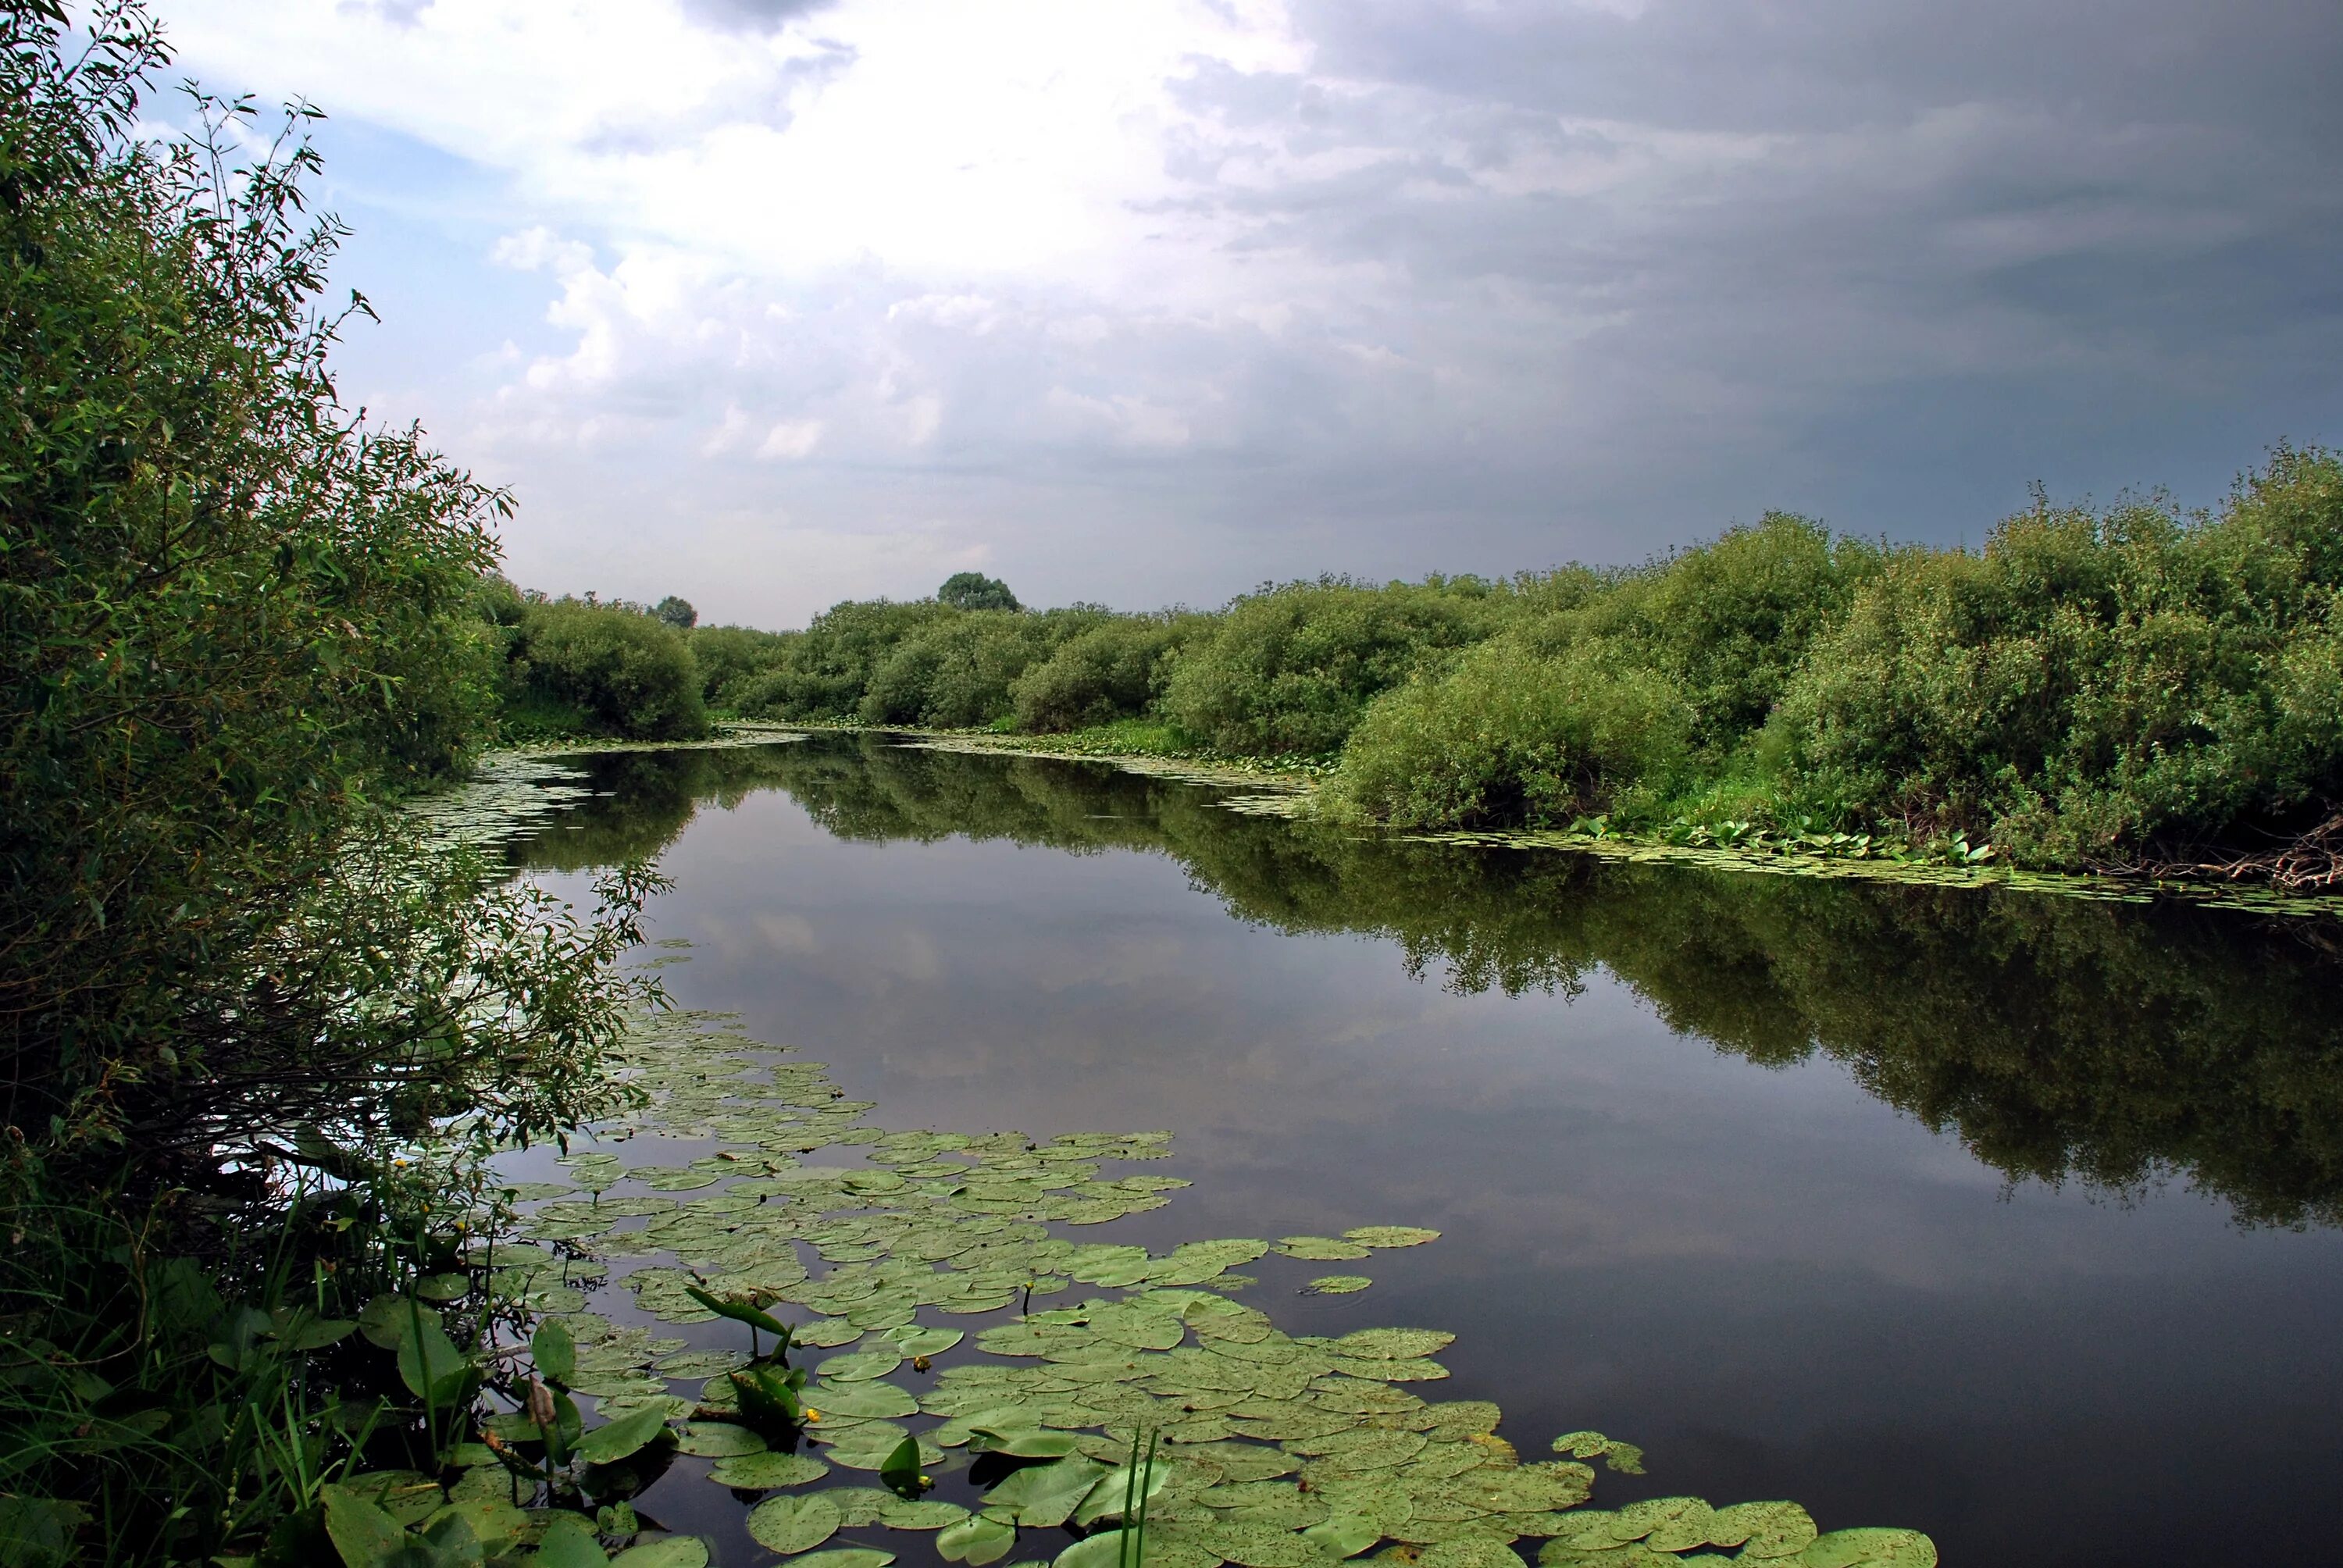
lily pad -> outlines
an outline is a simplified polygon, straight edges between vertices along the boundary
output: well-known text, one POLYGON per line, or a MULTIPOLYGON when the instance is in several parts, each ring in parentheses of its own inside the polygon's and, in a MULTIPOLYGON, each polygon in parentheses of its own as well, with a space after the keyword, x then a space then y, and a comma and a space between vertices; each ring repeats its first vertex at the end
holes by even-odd
POLYGON ((806 1484, 829 1473, 831 1467, 809 1455, 768 1451, 721 1459, 711 1469, 709 1478, 719 1484, 739 1490, 769 1490, 806 1484))
POLYGON ((1441 1231, 1423 1228, 1401 1226, 1371 1226, 1350 1229, 1343 1232, 1344 1239, 1377 1249, 1393 1249, 1419 1245, 1439 1239, 1441 1231))
POLYGON ((1348 1355, 1382 1360, 1398 1360, 1433 1355, 1454 1342, 1454 1334, 1433 1330, 1385 1328, 1354 1332, 1332 1342, 1332 1348, 1348 1355))
POLYGON ((1005 1557, 1015 1547, 1017 1533, 1013 1523, 987 1513, 970 1515, 940 1531, 936 1539, 937 1553, 948 1561, 966 1563, 971 1568, 982 1568, 1005 1557))
POLYGON ((889 1350, 857 1352, 828 1358, 818 1363, 814 1371, 820 1376, 832 1383, 882 1378, 904 1363, 905 1356, 900 1351, 889 1350))
POLYGON ((854 1547, 850 1548, 837 1548, 807 1553, 792 1560, 791 1568, 887 1568, 897 1560, 894 1553, 876 1549, 854 1547))
POLYGON ((1373 1282, 1369 1277, 1353 1275, 1329 1275, 1312 1280, 1306 1288, 1310 1293, 1323 1294, 1342 1294, 1353 1293, 1368 1289, 1373 1282))
POLYGON ((1109 1468, 1085 1458, 1069 1457, 1051 1463, 1032 1466, 1017 1471, 991 1489, 985 1496, 986 1507, 1008 1510, 1019 1524, 1033 1527, 1052 1527, 1064 1523, 1109 1468))
POLYGON ((840 1383, 829 1383, 804 1392, 803 1399, 824 1414, 870 1419, 891 1419, 910 1415, 918 1410, 918 1402, 910 1393, 896 1385, 870 1379, 840 1383))
POLYGON ((1352 1557, 1372 1546, 1383 1538, 1383 1533, 1379 1525, 1362 1515, 1337 1513, 1301 1532, 1302 1536, 1313 1543, 1325 1556, 1336 1559, 1352 1557))
POLYGON ((842 1524, 838 1507, 818 1493, 810 1494, 784 1494, 765 1500, 750 1512, 746 1524, 751 1536, 760 1544, 775 1552, 789 1554, 806 1552, 830 1539, 842 1524))
POLYGON ((631 1547, 609 1560, 609 1568, 707 1568, 710 1557, 706 1543, 694 1536, 669 1536, 631 1547))
POLYGON ((702 1421, 687 1423, 679 1436, 679 1452, 699 1456, 723 1458, 763 1453, 768 1446, 765 1439, 747 1428, 726 1422, 702 1421))
POLYGON ((1369 1257, 1373 1250, 1361 1242, 1321 1236, 1294 1236, 1281 1239, 1272 1251, 1282 1255, 1306 1261, 1347 1261, 1369 1257))
POLYGON ((1933 1542, 1925 1534, 1906 1529, 1862 1528, 1831 1532, 1819 1537, 1802 1550, 1794 1561, 1800 1568, 1936 1568, 1938 1554, 1933 1542))

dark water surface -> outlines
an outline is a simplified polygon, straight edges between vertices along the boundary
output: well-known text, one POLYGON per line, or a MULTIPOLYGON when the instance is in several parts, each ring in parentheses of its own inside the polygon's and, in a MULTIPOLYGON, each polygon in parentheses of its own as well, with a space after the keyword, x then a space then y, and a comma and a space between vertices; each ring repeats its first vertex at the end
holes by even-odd
POLYGON ((800 1048, 889 1128, 1173 1131, 1172 1171, 1196 1185, 1095 1239, 1155 1242, 1424 1224, 1444 1239, 1355 1265, 1262 1261, 1252 1301, 1296 1333, 1399 1322, 1456 1331, 1439 1398, 1497 1400, 1526 1458, 1556 1432, 1594 1427, 1646 1448, 1648 1476, 1600 1478, 1597 1507, 1664 1493, 1803 1502, 1824 1528, 1888 1523, 1927 1531, 1951 1565, 2335 1561, 2343 1460, 2343 945, 2334 929, 2225 912, 1610 864, 1567 855, 1373 842, 1215 808, 1216 792, 1081 763, 938 753, 871 737, 828 737, 762 749, 612 755, 582 762, 598 789, 520 851, 550 878, 652 851, 677 885, 654 904, 655 934, 695 944, 663 978, 686 1006, 739 1010, 754 1035, 800 1048), (1299 1278, 1356 1269, 1376 1283, 1356 1297, 1292 1295, 1299 1278))

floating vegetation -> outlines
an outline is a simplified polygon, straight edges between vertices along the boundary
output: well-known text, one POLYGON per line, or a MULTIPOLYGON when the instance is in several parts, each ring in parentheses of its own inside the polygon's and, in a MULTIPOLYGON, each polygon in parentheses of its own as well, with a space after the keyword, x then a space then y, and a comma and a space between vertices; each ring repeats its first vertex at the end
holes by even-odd
MULTIPOLYGON (((1733 1561, 1839 1568, 1924 1568, 1936 1560, 1927 1538, 1905 1531, 1820 1532, 1795 1503, 1718 1507, 1685 1497, 1592 1511, 1595 1461, 1636 1474, 1641 1451, 1593 1432, 1565 1433, 1550 1460, 1523 1460, 1489 1401, 1433 1398, 1453 1334, 1423 1327, 1371 1328, 1332 1338, 1291 1334, 1242 1297, 1262 1259, 1361 1258, 1435 1241, 1438 1231, 1393 1224, 1322 1236, 1194 1241, 1163 1251, 1093 1238, 1095 1227, 1161 1206, 1184 1182, 1144 1169, 1170 1155, 1169 1132, 1089 1132, 1055 1137, 879 1130, 816 1064, 753 1040, 720 1016, 674 1011, 640 1020, 619 1068, 644 1099, 561 1161, 569 1186, 536 1199, 522 1224, 534 1244, 500 1246, 493 1282, 542 1314, 563 1387, 596 1395, 604 1422, 570 1444, 677 1452, 747 1501, 746 1529, 763 1546, 811 1568, 882 1568, 893 1559, 870 1532, 931 1532, 940 1555, 971 1566, 1052 1557, 1063 1568, 1309 1568, 1370 1552, 1404 1566, 1510 1568, 1525 1541, 1554 1568, 1733 1561), (575 1284, 623 1258, 633 1264, 614 1281, 651 1317, 678 1325, 731 1318, 766 1339, 763 1354, 700 1349, 588 1309, 575 1284), (975 1507, 923 1495, 936 1474, 962 1470, 983 1479, 975 1507), (716 1148, 679 1167, 656 1161, 661 1135, 716 1148)), ((446 1499, 501 1497, 517 1472, 485 1451, 446 1499)), ((1364 1289, 1364 1275, 1322 1275, 1309 1287, 1324 1294, 1364 1289)), ((511 1442, 528 1441, 525 1421, 504 1417, 511 1442)))

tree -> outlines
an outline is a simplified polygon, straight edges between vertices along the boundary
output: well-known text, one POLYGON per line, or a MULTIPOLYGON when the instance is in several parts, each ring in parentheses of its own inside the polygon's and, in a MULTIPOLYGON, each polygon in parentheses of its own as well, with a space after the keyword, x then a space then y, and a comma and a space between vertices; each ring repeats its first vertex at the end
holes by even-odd
POLYGON ((696 626, 698 618, 696 608, 688 601, 677 596, 670 595, 661 599, 652 611, 655 618, 679 631, 688 631, 696 626))
POLYGON ((951 608, 965 610, 989 609, 1015 611, 1023 608, 1004 581, 970 571, 963 571, 948 578, 935 595, 939 602, 951 608))

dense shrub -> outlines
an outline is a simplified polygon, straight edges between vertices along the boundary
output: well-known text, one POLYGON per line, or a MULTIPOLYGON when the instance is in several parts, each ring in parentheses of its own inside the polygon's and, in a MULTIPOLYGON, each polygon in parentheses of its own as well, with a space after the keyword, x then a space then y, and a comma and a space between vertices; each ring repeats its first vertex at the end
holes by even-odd
POLYGON ((843 601, 815 618, 803 633, 796 634, 778 661, 729 687, 735 709, 745 716, 799 720, 838 720, 856 718, 875 670, 902 641, 924 627, 952 618, 960 613, 930 600, 902 601, 843 601))
POLYGON ((1161 704, 1166 716, 1200 739, 1228 752, 1327 754, 1339 749, 1370 700, 1428 666, 1497 630, 1510 607, 1504 596, 1473 578, 1373 587, 1328 578, 1262 590, 1233 602, 1212 634, 1183 648, 1170 674, 1161 704))
POLYGON ((696 627, 687 632, 687 640, 700 673, 703 698, 710 709, 726 712, 739 712, 746 681, 784 662, 803 634, 779 633, 736 626, 696 627))
POLYGON ((2000 524, 1981 554, 1905 550, 1859 595, 1843 626, 1817 645, 1783 705, 1800 743, 1800 763, 1861 815, 1980 833, 2025 859, 2047 863, 2107 860, 2158 840, 2239 839, 2248 829, 2297 830, 2330 813, 2343 790, 2343 636, 2336 602, 2343 582, 2343 465, 2330 453, 2280 451, 2213 517, 2182 517, 2161 506, 2132 503, 2108 511, 2041 508, 2000 524))
POLYGON ((1011 695, 1018 729, 1030 732, 1061 732, 1142 716, 1156 693, 1165 656, 1211 623, 1207 617, 1183 616, 1117 616, 1066 640, 1046 659, 1031 666, 1012 685, 1011 695))
POLYGON ((938 589, 936 601, 949 608, 962 610, 1018 610, 1023 608, 1005 582, 970 570, 951 575, 938 589))
POLYGON ((1009 716, 1012 709, 1011 686, 1026 669, 1048 658, 1061 642, 1098 622, 1101 612, 1072 609, 1034 614, 1005 610, 979 610, 930 624, 903 640, 874 671, 858 711, 864 723, 910 724, 938 728, 967 728, 986 725, 1009 716))
POLYGON ((1402 826, 1566 823, 1578 814, 1603 809, 1621 787, 1664 775, 1684 763, 1694 722, 1691 706, 1664 676, 1615 644, 1589 639, 1560 657, 1541 655, 1524 638, 1507 634, 1466 651, 1447 673, 1422 678, 1385 695, 1369 709, 1344 748, 1337 797, 1354 810, 1402 826))
POLYGON ((709 724, 699 673, 689 647, 676 628, 636 609, 594 605, 567 598, 527 605, 509 657, 506 678, 521 711, 580 713, 591 730, 634 739, 668 739, 693 738, 707 733, 709 724))

